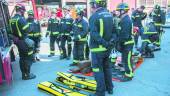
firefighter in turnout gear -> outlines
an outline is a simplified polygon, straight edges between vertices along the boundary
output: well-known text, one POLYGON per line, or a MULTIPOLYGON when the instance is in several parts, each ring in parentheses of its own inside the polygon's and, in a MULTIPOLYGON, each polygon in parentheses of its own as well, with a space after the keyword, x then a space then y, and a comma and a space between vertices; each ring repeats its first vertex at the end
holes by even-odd
POLYGON ((151 17, 156 27, 157 32, 159 33, 159 37, 158 41, 155 42, 155 46, 156 44, 155 48, 156 46, 155 50, 160 50, 161 48, 160 47, 161 43, 161 39, 163 31, 162 25, 164 25, 166 21, 166 14, 162 9, 161 11, 161 7, 159 5, 155 5, 154 9, 153 10, 150 14, 149 16, 151 17))
POLYGON ((34 61, 40 61, 40 59, 38 55, 39 51, 40 51, 40 47, 41 33, 41 27, 39 21, 38 22, 35 18, 34 20, 34 14, 32 10, 30 10, 27 12, 28 16, 27 21, 30 25, 32 29, 30 33, 29 31, 28 37, 29 35, 29 38, 33 40, 35 45, 34 46, 34 59, 33 57, 34 61))
POLYGON ((133 25, 134 27, 138 27, 139 28, 139 32, 137 32, 134 34, 135 44, 135 48, 138 48, 138 39, 140 35, 142 38, 143 31, 144 31, 142 23, 142 19, 143 21, 147 16, 148 15, 144 12, 143 12, 145 8, 146 7, 142 6, 141 7, 136 9, 136 10, 133 11, 132 16, 133 25))
POLYGON ((89 20, 90 36, 89 47, 90 47, 92 63, 92 70, 94 74, 94 77, 97 83, 97 86, 95 94, 91 94, 90 96, 105 96, 105 90, 106 92, 107 90, 108 94, 113 94, 112 74, 112 69, 109 56, 111 52, 112 46, 114 46, 112 42, 115 38, 113 38, 113 17, 111 13, 110 14, 106 8, 106 1, 104 0, 91 0, 90 4, 91 4, 92 13, 93 13, 89 20))
POLYGON ((65 59, 65 57, 68 61, 70 59, 72 48, 72 42, 70 41, 72 41, 70 33, 72 30, 72 26, 73 20, 70 15, 70 11, 68 7, 64 7, 63 9, 64 13, 64 17, 61 19, 60 26, 61 39, 61 43, 62 53, 63 51, 61 59, 65 59))
POLYGON ((33 53, 34 43, 31 39, 28 38, 28 33, 31 32, 31 29, 29 25, 24 17, 24 15, 25 11, 26 11, 24 6, 20 4, 18 4, 15 6, 16 12, 16 14, 11 18, 10 23, 11 29, 12 31, 11 36, 18 49, 19 53, 20 60, 19 60, 21 72, 22 72, 22 79, 24 80, 33 79, 37 77, 34 74, 30 73, 30 71, 32 63, 32 57, 33 53))
POLYGON ((154 42, 157 41, 158 37, 159 39, 159 35, 157 31, 156 32, 156 27, 153 22, 151 22, 145 25, 148 27, 145 28, 142 40, 142 44, 140 52, 141 52, 141 56, 145 58, 154 58, 154 53, 150 45, 154 42))
POLYGON ((82 9, 78 9, 76 10, 77 16, 77 17, 74 22, 73 25, 72 29, 73 33, 72 35, 74 44, 73 51, 73 64, 70 65, 75 65, 79 64, 79 61, 81 61, 85 59, 84 57, 85 50, 82 49, 85 49, 85 45, 87 41, 88 27, 88 23, 85 19, 84 21, 83 15, 84 17, 84 11, 82 9))
POLYGON ((134 40, 132 38, 132 22, 128 14, 129 7, 128 4, 124 3, 120 3, 117 7, 117 11, 121 12, 120 13, 120 21, 119 25, 120 27, 120 31, 117 37, 118 37, 118 45, 116 45, 120 47, 116 47, 118 48, 116 49, 122 53, 122 63, 125 69, 124 75, 123 73, 121 80, 125 82, 125 81, 129 81, 132 80, 133 76, 133 71, 131 62, 132 48, 133 50, 134 40))
POLYGON ((47 56, 50 57, 54 56, 56 51, 55 50, 55 44, 56 42, 59 49, 59 53, 61 54, 62 52, 60 46, 60 36, 59 29, 60 31, 59 27, 60 29, 59 24, 59 20, 60 19, 56 18, 56 11, 53 10, 51 14, 51 16, 48 21, 48 25, 47 30, 46 37, 49 36, 50 40, 50 55, 47 56))

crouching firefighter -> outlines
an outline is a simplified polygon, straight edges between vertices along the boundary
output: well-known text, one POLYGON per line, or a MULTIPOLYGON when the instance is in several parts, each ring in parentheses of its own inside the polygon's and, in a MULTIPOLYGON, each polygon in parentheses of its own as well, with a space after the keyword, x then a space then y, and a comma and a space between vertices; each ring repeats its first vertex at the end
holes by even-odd
POLYGON ((85 52, 84 48, 85 50, 85 45, 87 41, 88 27, 88 23, 87 21, 83 19, 84 14, 83 10, 79 9, 77 9, 76 12, 77 13, 77 17, 73 24, 72 30, 73 32, 73 40, 74 44, 73 49, 73 64, 70 64, 72 65, 70 66, 79 64, 79 62, 85 59, 84 56, 85 58, 84 54, 85 52))
POLYGON ((164 11, 160 9, 162 8, 158 5, 155 5, 154 10, 150 13, 150 17, 151 17, 153 22, 154 22, 155 27, 156 25, 156 29, 159 34, 158 40, 154 43, 156 45, 155 48, 156 46, 155 50, 161 50, 160 46, 161 44, 161 39, 163 31, 162 25, 164 25, 166 21, 166 15, 164 11))
POLYGON ((104 0, 91 0, 90 4, 91 4, 92 13, 93 13, 89 20, 90 38, 89 45, 91 54, 92 64, 92 70, 94 74, 94 77, 97 83, 97 86, 95 94, 91 94, 91 96, 105 96, 105 91, 109 92, 107 93, 109 94, 113 94, 112 74, 112 69, 109 56, 110 55, 113 44, 112 42, 113 36, 113 17, 111 13, 110 14, 106 8, 106 1, 104 0))
POLYGON ((140 50, 141 54, 142 57, 147 58, 154 58, 154 54, 152 49, 151 46, 152 48, 151 44, 152 44, 156 41, 158 40, 159 36, 159 35, 153 22, 151 22, 145 26, 147 26, 147 27, 143 29, 145 29, 144 32, 142 39, 142 45, 140 50))
POLYGON ((46 37, 49 36, 50 40, 50 55, 47 56, 50 57, 51 57, 55 55, 55 43, 57 43, 59 49, 60 55, 62 52, 60 46, 60 41, 59 26, 59 21, 56 17, 56 15, 55 11, 53 11, 51 16, 48 21, 48 25, 47 30, 46 37))
POLYGON ((35 45, 34 46, 34 54, 33 61, 40 61, 40 59, 38 55, 39 51, 40 51, 40 47, 41 35, 41 27, 39 21, 38 22, 35 18, 34 20, 34 14, 32 10, 30 10, 27 12, 28 16, 27 21, 30 25, 32 29, 31 32, 30 31, 28 35, 31 40, 33 40, 35 45))
POLYGON ((118 45, 117 50, 121 52, 122 54, 122 63, 125 69, 125 73, 123 74, 121 80, 122 78, 122 82, 124 81, 128 81, 132 80, 133 76, 133 71, 131 62, 132 48, 133 50, 134 40, 132 38, 132 22, 128 14, 129 7, 128 4, 124 3, 120 3, 117 7, 117 11, 121 12, 120 13, 120 24, 119 22, 120 30, 118 36, 118 45))
POLYGON ((10 19, 10 24, 12 32, 11 34, 14 42, 15 45, 16 43, 17 48, 18 48, 20 60, 19 60, 21 72, 22 72, 22 79, 24 80, 33 79, 37 77, 34 74, 30 73, 30 71, 32 63, 33 50, 34 46, 34 42, 30 39, 28 37, 28 33, 31 31, 30 28, 29 24, 27 23, 25 17, 24 19, 24 15, 25 11, 26 11, 24 6, 20 4, 18 4, 14 7, 16 8, 16 13, 14 17, 12 17, 11 21, 10 19))

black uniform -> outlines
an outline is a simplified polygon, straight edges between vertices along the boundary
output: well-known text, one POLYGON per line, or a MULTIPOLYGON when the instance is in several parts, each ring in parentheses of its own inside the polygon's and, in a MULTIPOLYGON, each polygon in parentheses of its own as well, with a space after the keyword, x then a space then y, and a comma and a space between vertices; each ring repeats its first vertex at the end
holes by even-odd
POLYGON ((120 23, 119 25, 121 29, 120 30, 120 31, 118 35, 118 46, 117 44, 118 48, 117 46, 118 50, 122 53, 122 64, 124 65, 125 71, 125 76, 132 78, 133 76, 133 71, 131 61, 132 50, 133 48, 134 40, 132 40, 132 22, 130 18, 127 14, 124 14, 121 18, 120 23))
POLYGON ((109 91, 113 90, 112 77, 112 70, 109 57, 110 53, 112 48, 109 43, 112 40, 113 36, 113 16, 106 10, 108 9, 103 8, 99 8, 90 18, 89 22, 90 34, 90 43, 89 45, 91 53, 92 65, 92 71, 93 69, 95 79, 97 83, 96 93, 94 93, 98 96, 105 96, 105 91, 109 91))
POLYGON ((72 27, 73 19, 71 18, 65 18, 65 17, 61 19, 60 25, 61 39, 61 47, 63 52, 62 56, 64 57, 62 58, 70 58, 71 53, 72 49, 71 41, 72 41, 70 33, 72 31, 72 27), (67 52, 66 49, 66 41, 67 43, 67 52))
POLYGON ((59 20, 55 18, 50 18, 48 21, 47 34, 45 34, 50 36, 50 53, 49 57, 54 55, 55 53, 55 43, 57 43, 60 53, 62 53, 60 46, 60 40, 61 42, 60 37, 59 33, 60 35, 59 30, 60 30, 59 27, 60 29, 59 24, 59 20))
POLYGON ((143 35, 142 42, 141 53, 143 57, 148 58, 153 58, 154 56, 154 55, 152 48, 148 45, 151 44, 156 41, 157 41, 157 40, 159 36, 158 31, 157 33, 156 28, 154 24, 155 23, 150 23, 146 25, 147 27, 146 26, 145 31, 143 35))
POLYGON ((84 50, 86 42, 87 42, 88 25, 88 24, 83 18, 80 20, 76 19, 73 24, 73 30, 72 28, 73 34, 73 39, 74 43, 73 52, 73 63, 77 63, 75 64, 80 63, 78 62, 84 60, 85 55, 84 57, 85 50, 84 50))
POLYGON ((12 32, 13 40, 17 47, 19 52, 20 60, 19 60, 21 72, 22 72, 22 79, 28 79, 31 74, 30 75, 30 70, 32 63, 32 57, 33 53, 34 43, 31 39, 28 39, 28 33, 31 31, 30 28, 29 24, 27 23, 25 18, 22 16, 18 14, 17 14, 10 20, 10 24, 12 32))
POLYGON ((138 44, 138 39, 139 35, 142 36, 143 34, 144 29, 143 31, 142 19, 143 21, 147 16, 147 14, 143 12, 138 12, 140 11, 136 10, 134 12, 133 10, 132 16, 133 26, 140 28, 139 29, 139 34, 136 34, 135 37, 135 45, 137 48, 138 44))
POLYGON ((40 47, 41 33, 41 28, 40 23, 36 20, 32 18, 28 18, 27 21, 30 25, 32 29, 31 33, 30 31, 28 35, 29 37, 29 38, 33 40, 35 45, 34 46, 34 51, 35 57, 36 59, 36 54, 41 50, 39 49, 40 47))
POLYGON ((162 33, 163 32, 162 25, 164 25, 166 21, 166 15, 164 11, 162 10, 160 10, 157 12, 154 11, 150 13, 150 17, 152 18, 154 23, 156 27, 156 29, 159 34, 159 40, 155 42, 156 46, 160 47, 158 46, 160 46, 162 33))

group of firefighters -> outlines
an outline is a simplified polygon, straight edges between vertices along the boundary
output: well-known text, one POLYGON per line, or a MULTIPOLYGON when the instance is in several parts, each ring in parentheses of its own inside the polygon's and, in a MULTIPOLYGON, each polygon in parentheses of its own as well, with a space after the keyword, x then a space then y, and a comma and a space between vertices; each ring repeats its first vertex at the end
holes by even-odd
MULTIPOLYGON (((53 11, 48 21, 48 25, 46 35, 46 37, 49 36, 50 42, 50 53, 47 57, 51 57, 55 55, 55 43, 57 43, 60 54, 60 59, 65 59, 69 60, 71 57, 71 51, 73 54, 73 63, 69 65, 72 66, 76 65, 81 61, 89 58, 89 51, 92 53, 90 58, 92 65, 92 70, 94 74, 95 79, 97 83, 96 93, 90 96, 105 96, 105 90, 109 94, 113 94, 112 73, 112 66, 110 63, 111 59, 109 57, 113 49, 115 49, 122 53, 122 64, 125 70, 123 76, 123 81, 130 81, 134 77, 131 61, 131 57, 133 53, 133 45, 140 52, 142 56, 150 57, 153 53, 148 45, 152 42, 159 50, 160 46, 161 36, 163 31, 161 26, 165 23, 165 12, 160 9, 162 8, 158 5, 155 5, 154 9, 149 15, 153 20, 150 25, 154 25, 155 30, 153 32, 152 28, 147 28, 143 27, 142 22, 147 16, 147 13, 144 12, 145 6, 142 6, 133 11, 131 16, 128 15, 129 8, 128 4, 124 3, 120 3, 113 12, 109 12, 106 8, 106 0, 91 0, 90 4, 91 6, 91 12, 92 14, 88 21, 84 16, 84 12, 81 8, 77 8, 76 12, 78 17, 75 20, 71 18, 70 13, 70 9, 67 7, 63 7, 63 15, 64 17, 60 19, 56 17, 55 11, 53 11), (141 36, 142 40, 142 46, 143 47, 139 48, 138 43, 138 37, 141 36), (73 45, 73 53, 72 50, 72 43, 73 45)), ((30 68, 33 61, 39 61, 40 59, 38 56, 41 38, 42 36, 40 24, 34 17, 34 13, 32 10, 28 11, 28 18, 26 19, 24 18, 25 8, 22 4, 17 4, 15 8, 16 8, 16 12, 15 16, 11 18, 10 22, 11 30, 11 34, 10 36, 18 48, 20 59, 20 67, 22 74, 22 79, 25 80, 37 78, 34 74, 30 73, 30 68)))

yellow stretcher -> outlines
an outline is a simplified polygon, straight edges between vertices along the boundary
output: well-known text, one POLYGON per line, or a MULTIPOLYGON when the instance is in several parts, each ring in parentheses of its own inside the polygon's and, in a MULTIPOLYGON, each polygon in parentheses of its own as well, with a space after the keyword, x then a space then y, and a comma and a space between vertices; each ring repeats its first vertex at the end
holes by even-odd
POLYGON ((84 78, 86 77, 81 77, 75 76, 71 74, 61 72, 57 72, 58 77, 56 79, 57 82, 68 86, 73 89, 81 90, 94 93, 96 90, 96 81, 95 80, 91 80, 84 78))
POLYGON ((57 85, 53 83, 46 81, 47 82, 43 82, 38 84, 38 88, 53 95, 56 96, 87 96, 87 95, 79 93, 80 92, 76 92, 63 87, 64 86, 57 85))

